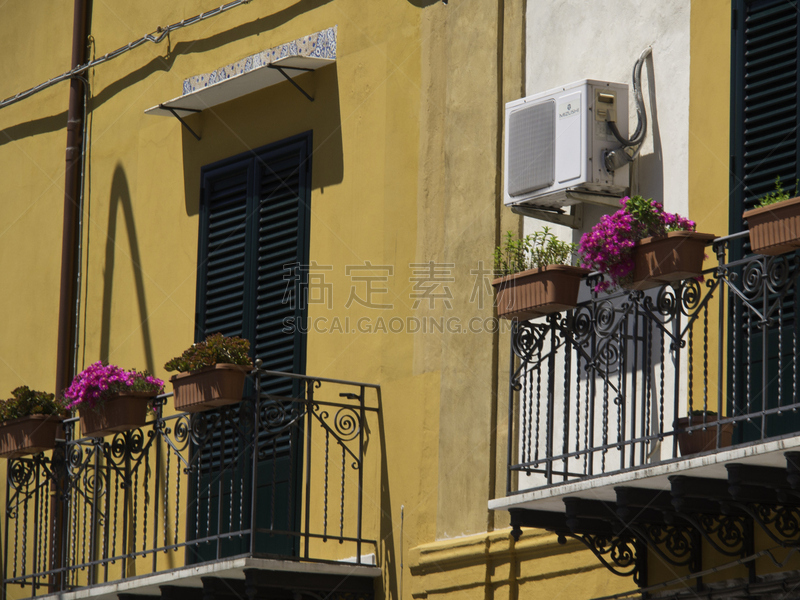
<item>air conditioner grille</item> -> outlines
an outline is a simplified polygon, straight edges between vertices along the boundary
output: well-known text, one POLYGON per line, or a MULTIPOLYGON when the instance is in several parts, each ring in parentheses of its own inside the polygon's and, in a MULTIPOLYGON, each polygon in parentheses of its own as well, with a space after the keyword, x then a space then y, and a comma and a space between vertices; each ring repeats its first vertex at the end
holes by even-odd
POLYGON ((509 115, 508 130, 508 174, 507 191, 510 196, 517 196, 550 186, 554 183, 555 173, 555 129, 556 117, 555 102, 551 101, 529 106, 513 112, 509 115))

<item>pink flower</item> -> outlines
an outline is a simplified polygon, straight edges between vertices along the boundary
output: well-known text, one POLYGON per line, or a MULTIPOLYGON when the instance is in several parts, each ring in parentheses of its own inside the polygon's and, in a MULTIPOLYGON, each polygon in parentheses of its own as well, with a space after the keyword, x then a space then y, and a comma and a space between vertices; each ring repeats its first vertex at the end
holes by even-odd
POLYGON ((645 237, 662 236, 671 231, 694 231, 696 226, 694 222, 678 215, 664 212, 661 204, 653 200, 646 200, 640 196, 622 198, 619 203, 624 207, 611 215, 604 215, 589 233, 584 234, 579 245, 582 266, 604 273, 610 279, 600 282, 595 288, 596 292, 613 290, 630 277, 634 267, 633 258, 633 249, 637 241, 645 237))
POLYGON ((130 391, 141 391, 152 392, 154 396, 163 392, 164 382, 144 372, 139 372, 135 370, 125 371, 114 365, 105 365, 101 362, 96 362, 77 375, 70 386, 64 393, 67 402, 67 408, 72 409, 86 405, 93 407, 99 402, 116 393, 130 391))

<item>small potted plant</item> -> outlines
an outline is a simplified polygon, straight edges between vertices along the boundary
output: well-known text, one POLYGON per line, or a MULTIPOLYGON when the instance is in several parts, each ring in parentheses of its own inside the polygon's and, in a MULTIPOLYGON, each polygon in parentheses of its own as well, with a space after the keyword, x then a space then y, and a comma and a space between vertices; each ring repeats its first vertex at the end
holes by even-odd
POLYGON ((126 371, 117 366, 96 362, 77 375, 64 394, 69 409, 79 409, 81 428, 83 437, 101 437, 116 432, 126 431, 143 426, 146 422, 149 399, 163 392, 164 382, 148 373, 134 370, 126 371))
POLYGON ((14 458, 37 453, 54 448, 63 418, 65 408, 63 403, 56 399, 54 394, 31 390, 25 385, 12 390, 12 398, 0 402, 0 458, 14 458))
MULTIPOLYGON (((717 413, 713 411, 692 410, 687 417, 678 418, 676 425, 676 433, 681 454, 685 457, 717 448, 717 427, 716 423, 718 419, 717 413), (688 426, 705 426, 687 431, 688 426)), ((732 443, 733 423, 725 423, 720 426, 720 435, 719 448, 729 447, 732 443)))
POLYGON ((250 344, 248 340, 238 337, 225 337, 220 332, 207 337, 205 341, 194 344, 183 352, 181 356, 176 357, 167 362, 164 367, 168 371, 179 371, 170 379, 173 385, 175 406, 176 410, 187 412, 197 412, 241 402, 246 375, 252 370, 252 362, 249 355, 250 344))
POLYGON ((784 191, 779 176, 775 182, 775 191, 768 194, 761 198, 756 208, 743 212, 743 219, 749 224, 751 249, 754 253, 775 256, 792 251, 800 247, 800 196, 798 196, 798 186, 800 182, 796 181, 794 197, 790 198, 789 191, 784 191))
POLYGON ((580 280, 590 271, 571 265, 576 246, 558 238, 545 226, 542 231, 519 239, 509 230, 506 235, 504 244, 496 248, 494 255, 494 267, 496 278, 492 284, 497 291, 496 304, 499 317, 514 320, 528 320, 542 315, 569 309, 576 306, 580 280))
POLYGON ((591 231, 582 236, 579 249, 583 266, 603 273, 609 278, 598 283, 595 288, 597 292, 613 290, 619 287, 643 290, 670 282, 701 276, 706 245, 716 237, 712 234, 696 233, 696 223, 679 215, 665 212, 660 203, 638 196, 621 198, 622 208, 611 215, 604 215, 591 231))

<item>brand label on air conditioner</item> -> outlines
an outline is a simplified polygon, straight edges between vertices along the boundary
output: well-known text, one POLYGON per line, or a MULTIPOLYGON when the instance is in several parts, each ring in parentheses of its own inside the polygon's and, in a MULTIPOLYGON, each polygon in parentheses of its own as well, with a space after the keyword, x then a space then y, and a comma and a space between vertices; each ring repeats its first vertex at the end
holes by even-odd
POLYGON ((563 119, 571 117, 580 114, 580 103, 579 98, 572 102, 566 102, 558 105, 558 118, 563 119))

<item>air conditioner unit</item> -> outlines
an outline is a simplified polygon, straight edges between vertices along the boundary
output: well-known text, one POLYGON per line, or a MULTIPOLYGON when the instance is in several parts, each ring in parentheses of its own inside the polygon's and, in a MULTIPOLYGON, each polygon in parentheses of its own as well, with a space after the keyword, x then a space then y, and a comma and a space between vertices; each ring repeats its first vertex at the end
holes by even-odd
POLYGON ((505 110, 505 148, 504 201, 506 206, 554 209, 574 204, 588 197, 597 196, 601 204, 611 203, 610 197, 625 195, 629 188, 629 169, 628 164, 611 172, 605 169, 604 152, 621 146, 606 123, 614 119, 621 135, 628 138, 628 88, 627 84, 588 80, 584 80, 508 103, 505 110))

